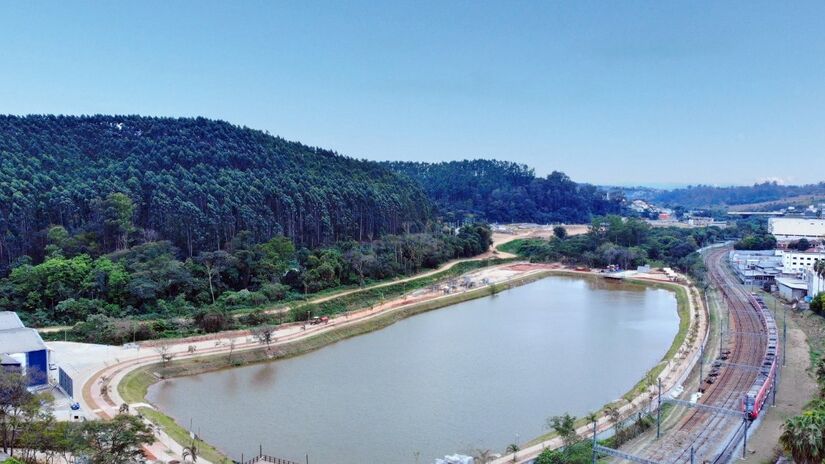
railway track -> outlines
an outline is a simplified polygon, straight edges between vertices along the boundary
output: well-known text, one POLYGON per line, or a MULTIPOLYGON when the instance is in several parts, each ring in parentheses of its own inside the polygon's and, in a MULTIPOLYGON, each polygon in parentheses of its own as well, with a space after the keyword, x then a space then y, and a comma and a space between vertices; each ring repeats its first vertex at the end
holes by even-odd
MULTIPOLYGON (((729 310, 730 319, 726 350, 729 351, 728 363, 758 367, 762 362, 767 344, 767 333, 764 325, 753 305, 750 293, 724 268, 724 259, 728 249, 711 251, 706 260, 713 286, 717 288, 729 310), (765 334, 760 336, 752 334, 765 334)), ((690 451, 693 447, 696 462, 713 462, 726 437, 741 424, 742 420, 719 412, 690 409, 673 427, 647 450, 645 457, 656 462, 669 463, 691 462, 690 451)), ((698 402, 705 405, 740 411, 743 397, 756 379, 757 373, 751 370, 722 366, 714 384, 703 383, 705 392, 698 402)))

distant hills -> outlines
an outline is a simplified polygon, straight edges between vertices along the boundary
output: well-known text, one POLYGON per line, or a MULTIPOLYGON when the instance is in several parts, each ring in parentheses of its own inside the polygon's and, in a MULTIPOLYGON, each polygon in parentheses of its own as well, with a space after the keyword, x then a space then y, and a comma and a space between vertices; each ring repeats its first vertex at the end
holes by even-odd
POLYGON ((437 207, 439 214, 448 221, 457 220, 472 216, 495 222, 578 223, 589 222, 593 215, 621 213, 625 199, 619 191, 607 191, 592 185, 576 183, 563 173, 555 171, 546 177, 537 177, 533 169, 525 165, 505 161, 477 159, 436 163, 410 162, 386 162, 385 166, 418 182, 437 207))
POLYGON ((806 185, 781 185, 774 182, 766 182, 747 186, 718 187, 703 185, 664 191, 652 191, 648 199, 658 203, 684 206, 688 208, 729 207, 740 205, 752 205, 756 208, 767 207, 772 208, 814 201, 825 200, 825 182, 806 185))

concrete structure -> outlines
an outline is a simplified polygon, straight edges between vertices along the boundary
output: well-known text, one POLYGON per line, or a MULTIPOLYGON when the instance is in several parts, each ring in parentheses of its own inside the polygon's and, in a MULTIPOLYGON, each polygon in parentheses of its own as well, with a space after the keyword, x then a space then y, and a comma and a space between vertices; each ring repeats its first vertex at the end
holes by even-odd
POLYGON ((812 269, 814 264, 818 260, 825 260, 825 252, 803 252, 791 250, 785 250, 781 252, 782 254, 783 272, 789 274, 802 274, 804 271, 812 269))
POLYGON ((774 250, 760 250, 756 251, 746 250, 732 250, 729 255, 729 262, 738 279, 745 285, 762 285, 766 283, 771 284, 775 283, 775 279, 783 274, 781 253, 774 250))
POLYGON ((804 281, 799 279, 783 277, 777 277, 776 281, 779 291, 781 297, 787 301, 802 300, 807 294, 807 290, 808 284, 804 281))
POLYGON ((48 384, 49 363, 49 351, 36 330, 25 327, 15 312, 0 312, 0 356, 2 356, 4 369, 8 365, 8 369, 16 369, 20 372, 30 377, 29 383, 30 387, 40 387, 48 384), (18 364, 13 365, 14 361, 18 364))
POLYGON ((825 219, 794 217, 771 217, 768 223, 768 231, 775 236, 777 240, 782 241, 797 240, 803 238, 810 239, 820 239, 825 238, 825 219))
POLYGON ((806 270, 803 274, 803 279, 807 285, 807 292, 808 296, 813 297, 817 295, 818 293, 825 292, 825 278, 819 276, 812 270, 806 270))

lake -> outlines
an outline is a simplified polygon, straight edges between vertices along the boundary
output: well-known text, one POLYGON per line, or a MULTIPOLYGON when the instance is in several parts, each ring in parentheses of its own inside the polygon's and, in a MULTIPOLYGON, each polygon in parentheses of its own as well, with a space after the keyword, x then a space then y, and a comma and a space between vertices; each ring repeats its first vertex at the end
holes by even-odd
POLYGON ((668 291, 591 278, 553 276, 494 295, 414 316, 378 331, 352 338, 291 359, 164 381, 150 388, 148 399, 184 426, 188 425, 235 460, 257 454, 259 443, 267 454, 303 463, 307 453, 312 464, 431 463, 435 457, 482 448, 501 451, 510 443, 527 441, 545 432, 545 418, 567 412, 580 417, 625 394, 664 356, 677 332, 679 323, 675 295, 668 291))

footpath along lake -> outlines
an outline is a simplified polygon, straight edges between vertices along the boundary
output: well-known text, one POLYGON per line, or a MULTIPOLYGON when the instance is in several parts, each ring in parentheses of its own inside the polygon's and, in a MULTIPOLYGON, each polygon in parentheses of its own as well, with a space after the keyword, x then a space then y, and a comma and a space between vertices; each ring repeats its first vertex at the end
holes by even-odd
POLYGON ((531 440, 545 431, 545 418, 567 412, 579 417, 626 393, 664 356, 678 330, 677 300, 672 292, 590 278, 553 276, 494 295, 411 317, 378 331, 350 339, 295 358, 166 381, 151 386, 148 399, 186 428, 192 422, 194 431, 236 460, 256 454, 261 443, 265 453, 303 463, 308 452, 310 464, 430 463, 437 457, 478 448, 502 451, 510 442, 531 440))

